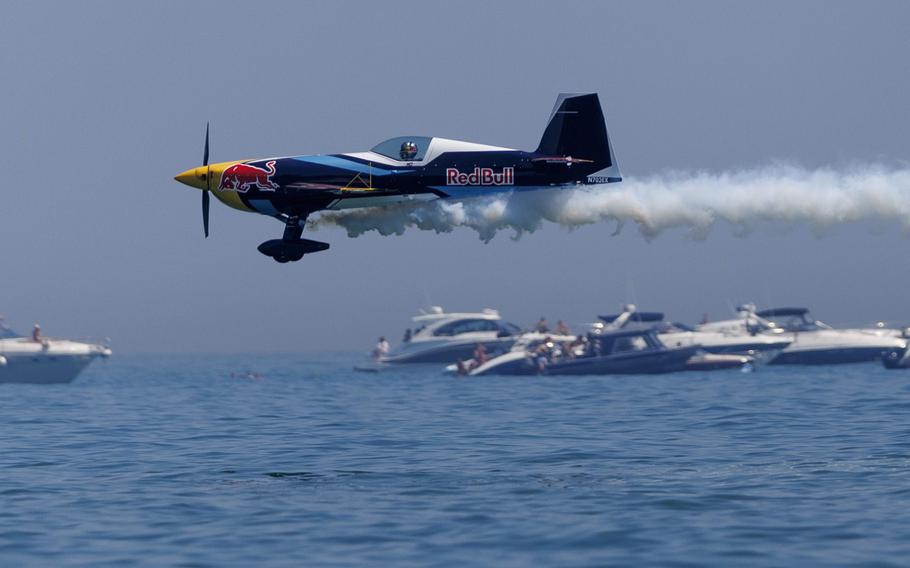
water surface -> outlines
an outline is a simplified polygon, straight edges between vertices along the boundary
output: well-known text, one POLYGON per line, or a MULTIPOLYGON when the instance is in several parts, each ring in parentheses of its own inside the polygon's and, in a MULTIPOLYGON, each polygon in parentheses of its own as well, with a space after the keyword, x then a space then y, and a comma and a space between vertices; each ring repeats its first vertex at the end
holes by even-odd
POLYGON ((568 566, 906 566, 910 549, 910 371, 888 371, 875 364, 816 368, 776 367, 754 373, 724 372, 637 377, 447 378, 431 367, 376 374, 352 373, 356 354, 301 356, 120 356, 95 364, 72 385, 0 385, 0 566, 518 566, 541 565, 568 566), (247 370, 262 374, 260 379, 242 376, 247 370))

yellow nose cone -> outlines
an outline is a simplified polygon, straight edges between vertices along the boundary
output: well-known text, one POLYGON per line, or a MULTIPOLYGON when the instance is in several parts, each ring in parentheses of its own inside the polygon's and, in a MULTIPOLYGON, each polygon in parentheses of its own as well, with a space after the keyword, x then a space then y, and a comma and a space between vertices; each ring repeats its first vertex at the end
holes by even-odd
POLYGON ((175 176, 175 180, 191 187, 199 189, 206 189, 206 179, 209 174, 209 168, 204 166, 201 167, 191 168, 175 176))

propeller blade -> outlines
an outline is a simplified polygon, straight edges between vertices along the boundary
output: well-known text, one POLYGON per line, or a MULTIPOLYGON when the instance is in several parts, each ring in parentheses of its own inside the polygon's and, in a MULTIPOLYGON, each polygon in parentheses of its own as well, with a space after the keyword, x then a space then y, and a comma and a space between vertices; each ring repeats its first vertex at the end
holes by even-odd
POLYGON ((207 166, 209 159, 209 124, 207 121, 206 130, 204 150, 203 166, 207 166))
POLYGON ((204 232, 206 239, 209 235, 209 216, 210 198, 210 194, 208 188, 203 192, 202 199, 202 209, 204 232))
POLYGON ((202 208, 203 222, 205 238, 208 238, 209 234, 209 221, 210 199, 210 178, 209 155, 209 124, 207 121, 206 129, 204 149, 203 164, 206 168, 206 186, 202 196, 202 208))

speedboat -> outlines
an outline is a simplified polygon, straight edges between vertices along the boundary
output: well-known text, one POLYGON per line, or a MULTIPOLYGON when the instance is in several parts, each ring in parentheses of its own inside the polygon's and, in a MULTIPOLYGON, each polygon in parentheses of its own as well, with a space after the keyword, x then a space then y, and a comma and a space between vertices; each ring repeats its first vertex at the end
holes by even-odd
POLYGON ((550 338, 530 341, 508 352, 493 358, 468 372, 467 376, 496 375, 595 375, 667 373, 686 370, 687 361, 698 351, 698 346, 669 347, 663 344, 652 329, 594 332, 569 344, 560 345, 550 338))
POLYGON ((580 344, 578 336, 557 334, 535 331, 528 331, 520 334, 508 352, 488 357, 481 361, 476 360, 473 356, 467 359, 460 359, 444 368, 447 374, 470 375, 472 371, 479 368, 496 357, 502 357, 499 362, 501 364, 513 358, 524 357, 526 353, 538 349, 540 345, 549 343, 549 348, 559 351, 577 348, 580 344))
POLYGON ((907 341, 900 330, 881 327, 867 328, 837 329, 810 316, 808 309, 803 307, 790 307, 769 309, 757 311, 751 303, 739 307, 739 319, 703 325, 699 329, 710 329, 721 328, 726 331, 754 337, 767 333, 776 334, 783 338, 789 338, 792 342, 770 363, 808 365, 853 363, 879 360, 886 351, 907 349, 907 341))
POLYGON ((664 314, 659 312, 639 312, 634 304, 624 305, 621 314, 598 316, 602 323, 594 324, 595 327, 601 326, 606 330, 624 329, 637 324, 650 324, 657 333, 664 344, 678 347, 696 345, 700 346, 702 352, 693 361, 692 370, 706 370, 736 367, 747 364, 765 364, 776 358, 791 343, 792 338, 775 333, 739 333, 735 326, 726 326, 721 322, 694 328, 681 323, 664 321, 664 314))
POLYGON ((484 346, 487 354, 492 356, 509 350, 522 331, 516 326, 503 321, 497 311, 492 309, 485 309, 480 312, 467 312, 447 313, 440 306, 435 306, 428 311, 411 318, 417 329, 406 331, 403 341, 388 353, 379 357, 378 362, 385 364, 426 363, 449 363, 470 358, 479 344, 484 346))
POLYGON ((60 339, 23 337, 4 326, 0 328, 0 383, 70 383, 96 358, 105 358, 111 356, 112 350, 105 346, 60 339))

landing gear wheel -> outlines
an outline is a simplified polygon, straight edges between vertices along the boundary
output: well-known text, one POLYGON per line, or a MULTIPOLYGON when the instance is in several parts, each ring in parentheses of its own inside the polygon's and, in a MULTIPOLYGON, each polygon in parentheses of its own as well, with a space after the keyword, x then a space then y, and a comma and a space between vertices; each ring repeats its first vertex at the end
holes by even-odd
POLYGON ((304 255, 329 249, 329 244, 317 241, 300 238, 303 230, 303 224, 306 218, 305 216, 296 216, 282 217, 285 221, 285 229, 282 238, 270 240, 259 245, 258 250, 263 254, 272 258, 279 263, 284 263, 302 260, 304 255))
POLYGON ((321 242, 304 239, 300 239, 288 242, 282 239, 274 239, 261 244, 258 249, 261 253, 272 258, 280 263, 284 263, 302 260, 304 255, 325 250, 329 248, 329 244, 321 242))

